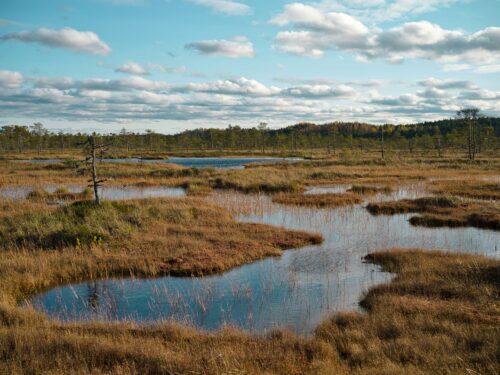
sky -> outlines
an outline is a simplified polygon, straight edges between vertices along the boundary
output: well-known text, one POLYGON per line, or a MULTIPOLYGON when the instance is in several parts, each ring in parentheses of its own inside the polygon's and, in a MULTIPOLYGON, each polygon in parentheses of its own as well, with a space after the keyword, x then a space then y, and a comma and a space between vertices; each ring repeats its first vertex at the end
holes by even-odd
POLYGON ((273 129, 304 121, 320 123, 335 121, 356 121, 374 123, 407 123, 453 117, 456 111, 465 107, 478 107, 484 115, 500 116, 500 0, 323 0, 295 2, 279 0, 1 0, 0 5, 0 125, 42 123, 50 130, 114 132, 124 128, 130 131, 152 130, 168 134, 201 127, 254 126, 264 121, 273 129))

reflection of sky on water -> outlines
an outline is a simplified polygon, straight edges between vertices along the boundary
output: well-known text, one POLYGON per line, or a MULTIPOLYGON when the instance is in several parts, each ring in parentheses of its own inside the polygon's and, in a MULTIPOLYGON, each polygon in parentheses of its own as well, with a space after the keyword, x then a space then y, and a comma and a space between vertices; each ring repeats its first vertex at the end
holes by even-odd
MULTIPOLYGON (((55 288, 35 298, 34 304, 46 310, 51 316, 63 319, 132 319, 144 322, 173 319, 208 329, 216 329, 225 324, 232 324, 255 332, 264 332, 276 326, 289 328, 297 332, 310 333, 319 322, 334 311, 358 308, 359 299, 370 286, 389 280, 391 275, 380 272, 377 266, 363 263, 361 257, 374 250, 398 247, 455 250, 499 256, 500 236, 497 232, 472 228, 444 228, 434 229, 411 226, 408 222, 409 215, 373 216, 361 205, 336 209, 318 209, 275 205, 265 196, 253 196, 221 192, 208 199, 237 213, 242 221, 263 223, 321 233, 325 239, 323 244, 285 252, 282 257, 270 258, 237 268, 223 274, 201 278, 112 279, 55 288)), ((396 192, 383 199, 396 199, 419 196, 422 192, 419 187, 396 192)), ((379 200, 383 196, 374 196, 367 200, 379 200)))

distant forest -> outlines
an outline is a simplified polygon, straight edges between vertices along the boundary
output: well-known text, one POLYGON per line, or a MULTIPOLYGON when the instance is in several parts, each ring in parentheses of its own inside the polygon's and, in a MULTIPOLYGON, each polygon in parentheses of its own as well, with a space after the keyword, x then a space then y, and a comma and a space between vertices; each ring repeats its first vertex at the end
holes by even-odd
MULTIPOLYGON (((333 153, 341 149, 353 149, 364 150, 379 149, 382 142, 386 150, 404 150, 463 149, 467 147, 469 127, 467 121, 460 119, 448 119, 439 121, 405 125, 375 125, 353 122, 349 123, 335 122, 318 125, 311 123, 301 123, 281 129, 268 129, 265 123, 253 128, 242 128, 238 126, 229 126, 224 129, 199 129, 186 131, 173 135, 158 134, 150 130, 140 133, 134 133, 124 130, 115 134, 96 134, 102 143, 111 144, 110 148, 127 151, 138 150, 165 151, 194 151, 217 150, 268 152, 297 152, 312 149, 324 148, 333 153)), ((0 152, 21 152, 31 150, 61 149, 78 148, 87 138, 87 134, 79 133, 49 132, 40 122, 31 126, 9 125, 0 127, 0 152)), ((478 151, 497 151, 500 146, 500 118, 480 117, 475 125, 478 151)))

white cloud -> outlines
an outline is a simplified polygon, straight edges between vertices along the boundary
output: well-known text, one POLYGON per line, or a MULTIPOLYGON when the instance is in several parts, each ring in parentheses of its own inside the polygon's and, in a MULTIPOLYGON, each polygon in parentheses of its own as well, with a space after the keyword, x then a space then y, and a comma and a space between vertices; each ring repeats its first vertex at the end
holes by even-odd
POLYGON ((150 80, 137 76, 131 76, 126 78, 116 79, 99 79, 76 80, 66 77, 62 77, 50 78, 44 77, 32 79, 36 88, 54 88, 60 90, 68 90, 72 89, 98 91, 114 91, 145 90, 156 91, 168 89, 170 85, 163 81, 156 81, 150 80))
POLYGON ((139 64, 134 62, 130 62, 122 65, 115 69, 116 72, 127 73, 125 74, 142 75, 148 75, 149 73, 146 69, 139 64))
POLYGON ((319 122, 342 120, 382 123, 386 122, 431 120, 451 116, 462 106, 474 105, 489 115, 499 115, 500 93, 480 88, 470 81, 431 78, 417 82, 418 90, 407 92, 408 83, 399 86, 399 91, 394 92, 395 86, 385 86, 384 81, 375 81, 342 83, 320 78, 314 81, 289 83, 283 82, 284 87, 270 86, 256 80, 244 77, 231 79, 173 85, 136 76, 125 77, 121 79, 103 79, 99 78, 78 80, 67 77, 43 77, 19 79, 15 72, 0 72, 2 86, 10 85, 10 89, 0 90, 0 109, 4 118, 19 118, 20 113, 28 119, 39 118, 56 119, 70 123, 92 122, 106 124, 106 130, 119 123, 130 122, 148 124, 155 122, 171 121, 183 126, 193 125, 238 124, 255 124, 257 119, 274 123, 288 124, 304 120, 319 122), (366 90, 373 84, 377 85, 377 90, 366 90), (383 93, 390 90, 391 96, 383 93))
POLYGON ((289 88, 283 91, 288 95, 299 97, 307 97, 311 98, 328 97, 347 98, 351 97, 355 95, 355 90, 349 86, 342 84, 335 86, 324 84, 318 84, 316 85, 306 85, 289 88))
POLYGON ((448 72, 453 72, 467 70, 471 68, 472 67, 468 64, 445 64, 442 69, 443 71, 448 72))
POLYGON ((485 74, 493 73, 497 73, 500 72, 500 64, 490 64, 492 65, 487 65, 479 66, 475 71, 475 72, 485 74))
POLYGON ((201 54, 211 56, 221 56, 233 58, 239 58, 244 57, 249 58, 253 58, 255 54, 252 43, 245 37, 241 36, 237 36, 229 40, 207 40, 195 42, 186 45, 185 48, 194 50, 201 54))
POLYGON ((258 81, 242 77, 234 80, 219 80, 211 82, 201 83, 193 83, 177 88, 178 91, 191 91, 209 93, 214 93, 230 95, 234 95, 267 96, 274 95, 280 92, 279 88, 271 86, 271 87, 266 86, 258 81))
POLYGON ((325 12, 331 11, 342 12, 350 14, 369 23, 377 23, 390 20, 400 19, 405 17, 418 15, 434 11, 440 8, 447 7, 455 3, 463 2, 468 0, 324 0, 316 4, 318 8, 325 12))
POLYGON ((500 99, 500 92, 497 92, 489 90, 483 89, 479 89, 481 90, 469 91, 465 91, 461 93, 459 97, 462 99, 477 100, 493 100, 500 99))
POLYGON ((437 79, 432 77, 425 80, 418 82, 421 86, 432 88, 443 89, 445 90, 450 89, 477 89, 477 85, 470 81, 464 80, 442 79, 437 79))
POLYGON ((500 27, 490 27, 471 34, 467 34, 460 30, 446 30, 435 24, 425 21, 404 23, 403 25, 386 30, 376 28, 370 29, 357 19, 344 13, 332 12, 324 12, 320 8, 299 3, 285 5, 283 12, 269 22, 281 26, 291 25, 294 29, 279 32, 275 37, 274 47, 283 52, 308 57, 321 57, 329 50, 345 50, 355 53, 358 61, 366 61, 381 58, 391 63, 399 63, 408 58, 417 58, 438 61, 449 64, 454 63, 495 64, 500 58, 500 27))
POLYGON ((0 40, 15 40, 28 43, 39 43, 50 47, 61 48, 73 51, 87 53, 102 55, 108 55, 111 51, 110 47, 100 39, 96 33, 89 31, 80 31, 70 28, 65 28, 57 30, 45 28, 40 28, 34 31, 25 31, 6 34, 0 37, 0 40))
POLYGON ((243 3, 235 1, 229 0, 187 0, 189 2, 207 7, 219 13, 230 15, 246 15, 251 13, 251 8, 247 5, 243 3))
POLYGON ((24 79, 22 74, 18 72, 14 71, 4 70, 0 70, 0 88, 1 88, 13 89, 19 87, 23 84, 24 79))

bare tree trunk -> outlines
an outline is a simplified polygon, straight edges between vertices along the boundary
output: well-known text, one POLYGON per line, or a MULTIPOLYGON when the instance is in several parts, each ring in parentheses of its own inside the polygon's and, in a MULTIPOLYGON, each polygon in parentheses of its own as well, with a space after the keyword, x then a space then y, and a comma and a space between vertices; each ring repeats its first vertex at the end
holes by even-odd
POLYGON ((474 160, 475 158, 474 132, 474 127, 473 120, 469 118, 468 123, 468 132, 469 130, 468 139, 468 144, 469 160, 474 160))
POLYGON ((96 166, 96 147, 95 140, 94 136, 90 136, 89 139, 90 146, 91 150, 91 166, 92 180, 95 199, 96 204, 100 206, 100 201, 98 189, 97 171, 96 166))
POLYGON ((381 129, 381 136, 380 140, 381 146, 381 158, 384 159, 384 152, 385 154, 384 145, 384 134, 382 126, 380 129, 381 129))

